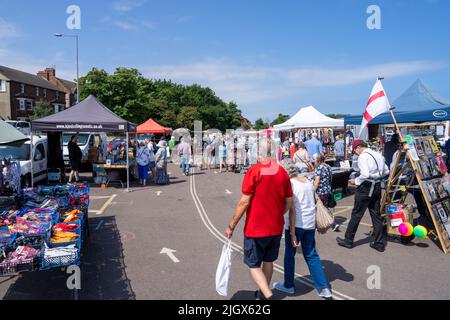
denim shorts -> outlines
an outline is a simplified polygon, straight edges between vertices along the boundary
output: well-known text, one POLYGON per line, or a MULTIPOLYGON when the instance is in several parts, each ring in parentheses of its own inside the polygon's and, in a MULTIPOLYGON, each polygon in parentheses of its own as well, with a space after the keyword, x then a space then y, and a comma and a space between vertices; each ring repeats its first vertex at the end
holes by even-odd
POLYGON ((261 268, 262 262, 266 262, 270 263, 276 261, 278 258, 280 246, 282 235, 274 236, 259 238, 252 238, 244 237, 244 263, 250 268, 261 268))

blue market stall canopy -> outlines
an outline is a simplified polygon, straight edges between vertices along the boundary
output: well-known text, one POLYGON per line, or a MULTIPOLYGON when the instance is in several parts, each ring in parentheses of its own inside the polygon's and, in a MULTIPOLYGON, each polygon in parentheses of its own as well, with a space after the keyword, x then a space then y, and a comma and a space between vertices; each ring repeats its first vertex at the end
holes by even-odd
POLYGON ((97 98, 91 95, 76 105, 58 113, 33 121, 32 122, 32 132, 62 132, 66 131, 91 132, 136 132, 136 125, 125 120, 118 116, 101 103, 97 98))
MULTIPOLYGON (((412 123, 435 122, 450 120, 450 100, 441 97, 430 90, 421 80, 417 80, 410 88, 392 103, 394 110, 394 114, 398 123, 412 123)), ((394 122, 390 113, 384 113, 371 121, 370 124, 393 124, 394 122)), ((344 119, 345 125, 360 125, 362 121, 362 114, 360 115, 346 116, 344 119)))

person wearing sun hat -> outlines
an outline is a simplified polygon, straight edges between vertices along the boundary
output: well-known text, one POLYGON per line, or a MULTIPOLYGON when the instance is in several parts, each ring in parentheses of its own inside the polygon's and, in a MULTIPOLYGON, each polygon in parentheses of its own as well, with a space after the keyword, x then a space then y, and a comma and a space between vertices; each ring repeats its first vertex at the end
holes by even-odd
POLYGON ((155 183, 161 185, 168 184, 169 182, 169 177, 167 173, 167 142, 164 140, 160 140, 160 141, 157 146, 159 147, 159 148, 155 156, 156 158, 156 172, 155 183))
POLYGON ((360 170, 360 175, 355 179, 350 180, 349 183, 357 186, 355 198, 354 206, 344 239, 338 237, 337 240, 338 245, 351 249, 353 246, 353 242, 360 222, 367 209, 369 210, 373 225, 374 242, 370 244, 370 247, 380 252, 383 252, 387 243, 387 231, 385 225, 385 220, 380 212, 382 191, 381 185, 382 179, 389 174, 389 169, 386 164, 383 156, 379 153, 370 149, 364 141, 360 140, 355 140, 352 145, 352 149, 354 154, 358 155, 358 166, 360 170))

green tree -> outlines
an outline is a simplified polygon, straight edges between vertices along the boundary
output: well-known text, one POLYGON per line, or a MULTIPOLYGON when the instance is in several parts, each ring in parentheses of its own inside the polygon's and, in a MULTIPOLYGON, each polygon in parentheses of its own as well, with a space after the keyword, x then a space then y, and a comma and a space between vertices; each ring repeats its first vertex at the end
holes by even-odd
POLYGON ((113 74, 108 74, 105 70, 93 69, 80 79, 81 97, 86 98, 89 94, 93 94, 107 107, 120 116, 137 124, 144 123, 149 117, 165 126, 174 128, 181 127, 193 128, 194 120, 202 120, 204 129, 213 128, 222 130, 239 128, 244 119, 236 103, 232 102, 226 103, 217 96, 214 91, 196 84, 185 86, 166 80, 146 79, 137 69, 117 68, 113 74))
POLYGON ((198 111, 196 107, 182 107, 177 117, 177 122, 179 127, 186 128, 192 130, 194 129, 194 121, 199 119, 199 115, 198 111))
POLYGON ((30 120, 36 120, 50 115, 53 114, 54 110, 50 104, 46 102, 42 101, 38 101, 34 107, 33 110, 33 115, 30 116, 30 120))
POLYGON ((261 118, 260 118, 255 121, 254 128, 257 130, 261 130, 269 128, 269 124, 266 122, 261 118))
POLYGON ((342 119, 347 115, 343 114, 327 114, 328 117, 335 119, 342 119))
POLYGON ((289 115, 284 115, 281 113, 279 113, 276 119, 273 120, 270 125, 272 126, 276 125, 281 124, 287 121, 290 117, 289 115))

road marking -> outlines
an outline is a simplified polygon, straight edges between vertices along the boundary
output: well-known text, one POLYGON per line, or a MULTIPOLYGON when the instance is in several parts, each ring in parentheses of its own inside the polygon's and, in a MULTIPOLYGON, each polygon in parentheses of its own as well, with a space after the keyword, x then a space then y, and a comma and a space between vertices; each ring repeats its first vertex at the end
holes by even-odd
MULTIPOLYGON (((339 214, 341 214, 352 210, 354 208, 352 207, 347 207, 349 208, 338 211, 332 214, 336 217, 337 216, 345 218, 348 218, 339 214)), ((373 228, 373 225, 362 222, 360 222, 359 225, 362 225, 368 227, 373 228)))
POLYGON ((95 199, 93 200, 98 199, 107 199, 111 197, 109 196, 90 196, 90 199, 95 199))
POLYGON ((96 228, 96 232, 97 231, 100 229, 104 222, 104 220, 101 220, 98 224, 96 228))
POLYGON ((335 216, 336 216, 342 213, 347 212, 353 209, 353 207, 348 207, 350 208, 343 209, 338 211, 332 214, 335 216))
POLYGON ((163 248, 160 253, 161 254, 167 254, 167 255, 174 263, 178 263, 180 262, 179 259, 176 258, 174 254, 177 251, 172 249, 167 248, 163 248))
MULTIPOLYGON (((203 223, 210 233, 221 242, 225 244, 230 240, 217 229, 212 223, 209 218, 203 205, 197 194, 196 190, 195 181, 195 174, 190 174, 190 192, 193 199, 198 212, 203 223)), ((295 273, 295 280, 315 290, 314 284, 312 281, 297 273, 295 273)), ((356 300, 353 298, 337 291, 333 289, 333 295, 335 300, 356 300)), ((244 253, 242 247, 231 241, 232 250, 237 252, 243 255, 244 253)), ((284 268, 279 265, 274 263, 274 270, 284 275, 284 268)), ((192 167, 192 173, 195 173, 195 169, 192 167)))
POLYGON ((162 191, 158 191, 156 192, 157 196, 160 196, 162 193, 162 191))
POLYGON ((230 194, 229 195, 233 193, 227 189, 226 190, 226 194, 230 194))
POLYGON ((113 194, 113 195, 109 197, 109 198, 101 208, 96 213, 96 215, 100 215, 103 214, 103 213, 108 206, 110 205, 117 195, 118 194, 113 194))

